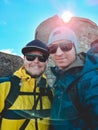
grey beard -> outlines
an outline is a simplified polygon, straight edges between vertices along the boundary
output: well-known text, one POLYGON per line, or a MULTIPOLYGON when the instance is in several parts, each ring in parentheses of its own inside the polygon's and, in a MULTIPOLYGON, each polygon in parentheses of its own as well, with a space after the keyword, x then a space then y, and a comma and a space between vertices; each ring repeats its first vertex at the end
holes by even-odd
POLYGON ((41 76, 43 74, 41 73, 38 75, 32 75, 28 72, 26 70, 27 75, 28 74, 33 78, 37 78, 41 76))

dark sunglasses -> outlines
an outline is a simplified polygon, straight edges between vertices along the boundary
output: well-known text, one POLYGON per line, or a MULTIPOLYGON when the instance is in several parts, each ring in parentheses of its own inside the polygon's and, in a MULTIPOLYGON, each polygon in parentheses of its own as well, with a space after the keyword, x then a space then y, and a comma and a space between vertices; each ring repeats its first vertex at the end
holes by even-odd
POLYGON ((43 55, 39 54, 27 54, 25 55, 27 60, 30 61, 34 61, 37 57, 39 61, 42 62, 46 62, 47 58, 46 56, 42 54, 43 55))
POLYGON ((52 54, 56 53, 58 47, 60 47, 62 51, 70 51, 72 49, 73 43, 62 43, 58 44, 54 44, 53 46, 53 44, 49 46, 49 53, 52 54))

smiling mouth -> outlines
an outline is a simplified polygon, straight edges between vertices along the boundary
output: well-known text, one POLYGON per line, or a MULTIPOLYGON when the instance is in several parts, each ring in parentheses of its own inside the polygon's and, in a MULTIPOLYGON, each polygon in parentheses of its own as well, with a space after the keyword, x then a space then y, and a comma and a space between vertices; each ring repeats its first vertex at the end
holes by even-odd
POLYGON ((59 59, 55 59, 58 60, 66 60, 66 58, 57 58, 59 59))
POLYGON ((38 66, 31 66, 31 68, 38 69, 40 67, 38 66))

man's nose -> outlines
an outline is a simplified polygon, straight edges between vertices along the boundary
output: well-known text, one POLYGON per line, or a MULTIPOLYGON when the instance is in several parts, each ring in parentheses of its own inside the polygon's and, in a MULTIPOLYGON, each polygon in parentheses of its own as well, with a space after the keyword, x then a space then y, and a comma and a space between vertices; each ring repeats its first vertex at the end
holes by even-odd
POLYGON ((34 62, 39 62, 39 60, 37 56, 34 60, 34 62))
POLYGON ((60 47, 58 47, 56 53, 56 55, 62 55, 64 53, 60 47))

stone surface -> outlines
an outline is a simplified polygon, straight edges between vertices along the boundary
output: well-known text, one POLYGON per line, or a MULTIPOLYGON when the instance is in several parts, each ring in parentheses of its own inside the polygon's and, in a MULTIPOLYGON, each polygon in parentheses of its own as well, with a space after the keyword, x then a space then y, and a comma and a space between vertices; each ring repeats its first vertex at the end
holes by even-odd
POLYGON ((13 74, 18 68, 19 70, 19 68, 23 63, 23 59, 22 58, 18 56, 5 53, 0 52, 0 77, 7 76, 13 74))

